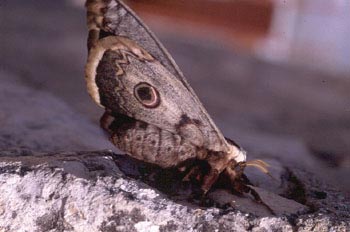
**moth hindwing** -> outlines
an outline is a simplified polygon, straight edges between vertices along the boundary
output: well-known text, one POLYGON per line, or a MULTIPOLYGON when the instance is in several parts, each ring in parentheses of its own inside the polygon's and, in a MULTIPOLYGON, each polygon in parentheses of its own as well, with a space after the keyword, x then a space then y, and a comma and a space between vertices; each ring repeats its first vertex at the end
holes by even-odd
POLYGON ((89 33, 88 42, 89 55, 85 71, 88 91, 96 103, 105 108, 105 113, 101 119, 101 126, 110 134, 111 140, 116 146, 134 158, 158 165, 164 168, 180 166, 190 160, 201 160, 206 162, 210 168, 201 173, 202 188, 204 192, 208 191, 221 173, 226 173, 234 181, 240 176, 242 171, 237 171, 237 165, 245 162, 245 153, 234 143, 225 139, 208 114, 170 55, 159 41, 135 13, 122 2, 117 0, 88 0, 86 3, 89 33))

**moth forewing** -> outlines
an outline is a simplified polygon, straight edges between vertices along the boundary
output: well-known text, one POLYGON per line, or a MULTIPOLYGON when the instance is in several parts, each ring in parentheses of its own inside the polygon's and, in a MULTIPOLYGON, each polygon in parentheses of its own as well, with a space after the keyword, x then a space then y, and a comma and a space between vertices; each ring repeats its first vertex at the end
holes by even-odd
MULTIPOLYGON (((94 42, 93 46, 89 50, 88 59, 85 70, 85 75, 87 84, 87 88, 90 95, 97 104, 101 105, 99 91, 96 82, 96 71, 99 64, 103 56, 107 50, 120 51, 123 57, 119 63, 127 63, 127 55, 123 52, 129 51, 136 56, 141 60, 155 60, 152 56, 132 41, 122 37, 116 36, 110 36, 98 40, 94 42)), ((123 74, 123 71, 120 66, 118 66, 117 75, 123 74)))

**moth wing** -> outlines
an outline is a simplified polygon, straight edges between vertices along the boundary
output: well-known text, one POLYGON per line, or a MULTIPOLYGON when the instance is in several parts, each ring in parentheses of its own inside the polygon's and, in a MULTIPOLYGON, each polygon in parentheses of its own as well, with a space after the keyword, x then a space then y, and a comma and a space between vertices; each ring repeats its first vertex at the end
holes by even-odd
MULTIPOLYGON (((88 25, 91 25, 97 28, 89 28, 91 33, 92 29, 97 29, 98 33, 94 35, 89 34, 89 44, 93 39, 98 40, 102 32, 106 35, 114 35, 127 38, 139 45, 149 53, 168 70, 177 81, 182 83, 183 87, 189 92, 183 97, 190 97, 193 104, 194 112, 199 112, 201 121, 205 124, 205 138, 211 145, 207 148, 219 151, 226 151, 229 149, 226 141, 208 114, 198 98, 171 56, 153 33, 131 9, 121 1, 117 0, 112 0, 108 1, 104 0, 88 0, 86 4, 88 11, 94 11, 93 17, 89 19, 89 12, 88 15, 88 25), (100 11, 100 17, 96 17, 96 12, 100 11)), ((147 115, 142 115, 142 120, 149 123, 156 124, 150 118, 150 121, 143 117, 147 115)), ((139 115, 133 115, 136 118, 140 120, 139 115)), ((181 118, 178 119, 180 123, 181 118)))
POLYGON ((95 1, 96 3, 101 2, 104 7, 100 10, 103 11, 103 18, 100 23, 101 29, 106 32, 119 36, 123 36, 132 40, 145 49, 156 59, 172 73, 176 78, 182 82, 185 86, 192 94, 197 100, 197 97, 190 85, 188 83, 183 74, 171 56, 166 49, 153 33, 143 22, 126 4, 121 1, 117 0, 112 0, 108 3, 103 3, 108 1, 99 0, 95 1))

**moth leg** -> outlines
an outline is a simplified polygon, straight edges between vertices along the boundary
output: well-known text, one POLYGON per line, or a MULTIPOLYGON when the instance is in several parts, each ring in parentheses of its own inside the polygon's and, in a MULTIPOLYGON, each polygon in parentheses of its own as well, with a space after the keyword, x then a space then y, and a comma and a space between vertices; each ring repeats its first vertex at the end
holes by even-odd
POLYGON ((190 181, 194 176, 196 180, 199 181, 201 177, 200 175, 201 173, 200 168, 199 166, 195 166, 191 168, 190 169, 183 179, 181 180, 186 181, 190 181))
POLYGON ((219 170, 215 169, 216 168, 211 168, 209 172, 205 177, 204 175, 203 182, 201 188, 204 193, 204 195, 209 191, 212 186, 217 180, 219 176, 220 173, 219 170))
POLYGON ((246 167, 246 162, 245 164, 244 162, 238 165, 239 169, 237 170, 236 170, 231 167, 230 166, 226 168, 225 173, 226 175, 230 180, 232 186, 232 190, 233 192, 237 192, 240 194, 246 193, 251 195, 257 203, 262 205, 267 208, 267 209, 271 214, 275 215, 275 213, 261 198, 258 192, 248 185, 252 185, 248 178, 243 174, 244 168, 246 167))
POLYGON ((225 173, 225 177, 227 177, 232 188, 233 193, 234 192, 237 192, 241 194, 248 192, 249 192, 249 188, 246 186, 251 185, 251 184, 248 178, 243 174, 245 167, 246 167, 245 162, 243 162, 235 165, 231 165, 226 168, 224 172, 225 173))
POLYGON ((200 186, 201 191, 200 195, 203 197, 210 190, 212 186, 217 180, 220 174, 220 171, 215 168, 211 168, 209 172, 205 176, 203 172, 205 172, 203 168, 200 164, 196 165, 195 165, 188 169, 187 173, 182 180, 185 181, 190 181, 192 180, 201 183, 201 188, 200 186))
POLYGON ((208 191, 209 191, 214 183, 218 180, 221 173, 230 165, 231 161, 225 158, 219 157, 223 154, 216 154, 216 152, 212 152, 214 153, 208 157, 207 162, 208 166, 209 164, 209 172, 205 175, 203 179, 201 188, 205 195, 208 191))
POLYGON ((112 116, 108 110, 106 110, 100 119, 100 124, 101 128, 103 128, 107 133, 111 134, 113 131, 110 130, 109 127, 111 123, 114 119, 114 117, 112 116))

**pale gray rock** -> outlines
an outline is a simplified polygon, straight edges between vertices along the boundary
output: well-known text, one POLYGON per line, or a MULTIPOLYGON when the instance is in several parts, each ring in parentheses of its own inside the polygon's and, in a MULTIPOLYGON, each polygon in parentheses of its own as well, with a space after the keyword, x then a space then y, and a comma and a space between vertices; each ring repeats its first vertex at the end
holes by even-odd
POLYGON ((1 129, 0 136, 0 148, 5 149, 12 147, 19 148, 19 147, 37 151, 56 151, 79 150, 104 149, 112 149, 113 147, 104 136, 102 132, 98 127, 88 123, 88 119, 82 116, 77 114, 63 102, 55 97, 51 94, 41 91, 36 91, 21 84, 18 80, 16 82, 16 76, 0 71, 0 97, 1 101, 0 122, 1 129))
MULTIPOLYGON (((243 207, 238 210, 233 208, 205 207, 190 203, 178 202, 165 194, 138 180, 128 177, 120 171, 115 162, 119 158, 109 151, 53 153, 49 154, 33 152, 31 156, 9 155, 18 151, 0 151, 0 231, 323 231, 345 231, 350 227, 348 202, 343 199, 333 198, 332 194, 325 190, 325 194, 330 194, 322 204, 322 208, 317 208, 312 212, 304 212, 282 216, 265 216, 261 217, 245 212, 252 204, 243 207), (331 211, 334 206, 338 207, 337 211, 331 211)), ((291 203, 287 207, 306 207, 291 203)), ((312 201, 320 201, 312 196, 306 197, 312 201)), ((271 199, 276 199, 275 195, 271 194, 271 199)), ((284 200, 274 203, 287 202, 284 200)))
POLYGON ((212 192, 207 195, 219 206, 229 206, 233 208, 244 212, 248 212, 253 214, 257 216, 264 217, 275 215, 276 216, 281 216, 306 213, 309 211, 308 207, 294 201, 281 197, 278 195, 273 193, 257 187, 251 186, 259 195, 264 204, 258 204, 250 199, 247 195, 243 196, 238 196, 233 194, 226 190, 220 189, 212 192))

